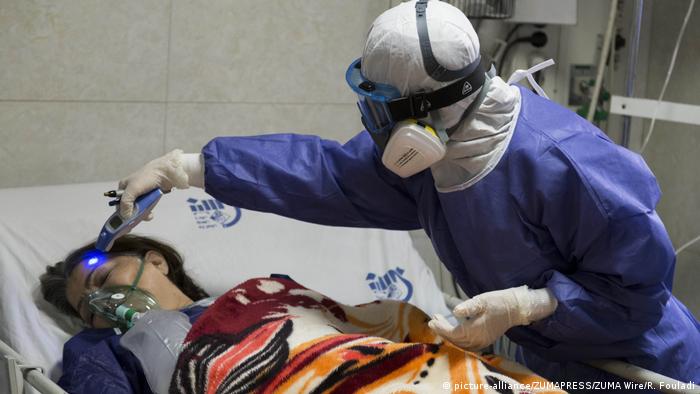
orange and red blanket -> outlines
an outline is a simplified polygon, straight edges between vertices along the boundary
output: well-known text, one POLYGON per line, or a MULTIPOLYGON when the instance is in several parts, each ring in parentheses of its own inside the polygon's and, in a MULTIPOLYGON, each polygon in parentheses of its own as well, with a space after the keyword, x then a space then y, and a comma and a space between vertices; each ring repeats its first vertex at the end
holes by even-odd
POLYGON ((389 300, 354 306, 342 305, 289 279, 261 278, 246 281, 219 298, 198 320, 189 333, 171 382, 171 391, 186 393, 347 393, 432 393, 447 392, 480 393, 560 393, 543 379, 522 366, 494 356, 466 352, 441 340, 427 327, 428 315, 410 304, 389 300))

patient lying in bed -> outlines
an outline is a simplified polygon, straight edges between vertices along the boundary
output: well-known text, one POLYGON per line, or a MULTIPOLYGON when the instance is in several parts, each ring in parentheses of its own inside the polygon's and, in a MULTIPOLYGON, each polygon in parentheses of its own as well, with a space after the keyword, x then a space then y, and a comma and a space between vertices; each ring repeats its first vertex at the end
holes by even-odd
POLYGON ((182 259, 173 248, 149 238, 133 236, 119 238, 105 261, 91 265, 87 256, 94 245, 90 244, 73 252, 62 262, 48 268, 41 280, 43 297, 65 313, 78 316, 88 327, 64 345, 63 374, 58 384, 71 393, 151 393, 138 360, 119 344, 119 336, 109 321, 93 314, 86 305, 85 296, 96 288, 132 284, 143 259, 143 271, 137 286, 152 294, 163 309, 179 309, 188 315, 193 324, 172 377, 171 392, 347 392, 364 391, 387 392, 445 392, 449 391, 510 392, 557 392, 542 379, 523 367, 494 356, 465 352, 441 340, 427 326, 428 316, 410 304, 394 301, 381 301, 355 306, 343 305, 288 278, 278 277, 251 279, 234 287, 211 304, 212 299, 184 272, 182 259))

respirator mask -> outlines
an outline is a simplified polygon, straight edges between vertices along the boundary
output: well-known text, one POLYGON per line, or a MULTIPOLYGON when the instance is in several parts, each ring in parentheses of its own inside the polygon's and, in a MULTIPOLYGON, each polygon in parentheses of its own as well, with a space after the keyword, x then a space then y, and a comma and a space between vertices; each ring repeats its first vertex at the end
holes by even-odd
POLYGON ((147 291, 139 288, 137 286, 144 269, 145 263, 142 257, 140 257, 140 265, 135 278, 132 284, 127 286, 113 286, 97 289, 87 295, 86 299, 90 310, 95 314, 111 322, 124 331, 132 327, 134 322, 146 312, 153 309, 160 309, 157 301, 153 295, 147 291))
MULTIPOLYGON (((459 70, 449 70, 440 65, 433 55, 428 34, 426 16, 427 0, 416 2, 416 21, 421 52, 426 73, 433 79, 440 82, 453 82, 439 89, 429 92, 418 92, 403 97, 397 88, 387 84, 376 83, 364 77, 361 71, 361 59, 357 59, 349 67, 346 73, 346 81, 358 97, 358 106, 363 124, 382 153, 382 162, 390 170, 403 178, 409 177, 426 169, 443 158, 446 151, 446 143, 449 138, 446 130, 441 130, 419 120, 428 116, 430 112, 449 106, 477 93, 486 81, 486 63, 481 57, 459 70)), ((474 109, 470 107, 467 112, 474 109)))

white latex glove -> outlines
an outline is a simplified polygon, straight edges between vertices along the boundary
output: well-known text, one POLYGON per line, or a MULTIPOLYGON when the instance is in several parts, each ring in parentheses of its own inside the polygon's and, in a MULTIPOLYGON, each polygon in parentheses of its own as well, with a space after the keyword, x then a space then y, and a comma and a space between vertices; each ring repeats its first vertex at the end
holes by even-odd
MULTIPOLYGON (((191 186, 204 187, 204 166, 201 154, 184 154, 181 150, 177 149, 148 163, 138 170, 120 181, 118 186, 119 190, 123 190, 119 207, 121 216, 127 218, 131 216, 135 199, 145 193, 159 187, 165 194, 173 188, 185 189, 191 186)), ((144 220, 152 220, 151 214, 144 220)))
POLYGON ((534 321, 542 319, 552 314, 557 306, 557 301, 551 291, 545 288, 533 290, 525 286, 488 292, 476 296, 456 306, 453 311, 454 316, 463 319, 457 327, 453 326, 441 315, 435 315, 428 326, 444 339, 465 350, 476 351, 484 348, 493 343, 511 327, 529 324, 534 321))

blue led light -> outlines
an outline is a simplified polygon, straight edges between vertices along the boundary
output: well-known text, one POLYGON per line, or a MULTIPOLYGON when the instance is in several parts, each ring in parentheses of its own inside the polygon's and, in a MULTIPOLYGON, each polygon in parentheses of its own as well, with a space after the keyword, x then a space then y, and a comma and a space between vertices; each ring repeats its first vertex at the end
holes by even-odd
POLYGON ((104 253, 97 250, 93 250, 85 254, 82 260, 85 262, 86 266, 92 269, 104 263, 107 259, 107 255, 104 253))

